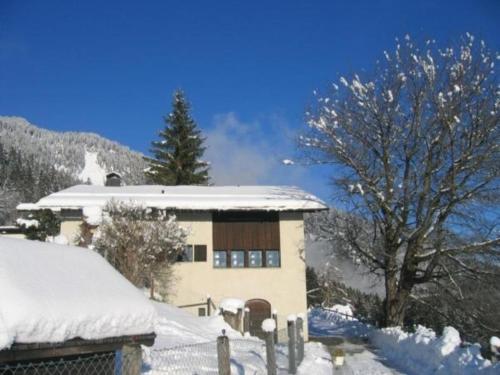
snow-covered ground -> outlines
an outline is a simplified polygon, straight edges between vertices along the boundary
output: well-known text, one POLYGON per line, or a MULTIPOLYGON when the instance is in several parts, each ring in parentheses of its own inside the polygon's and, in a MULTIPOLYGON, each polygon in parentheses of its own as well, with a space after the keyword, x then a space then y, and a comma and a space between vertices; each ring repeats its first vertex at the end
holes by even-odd
MULTIPOLYGON (((326 336, 336 336, 348 338, 367 338, 372 328, 366 324, 362 323, 355 319, 346 317, 342 314, 337 314, 333 308, 332 311, 318 309, 311 309, 308 314, 309 330, 309 335, 317 337, 326 336)), ((350 312, 347 310, 336 310, 342 313, 350 312)))
MULTIPOLYGON (((252 337, 244 337, 226 324, 221 316, 203 317, 197 317, 181 309, 162 303, 154 303, 158 314, 155 327, 157 338, 153 347, 144 349, 144 359, 145 365, 142 374, 157 375, 168 373, 183 374, 206 374, 217 373, 217 359, 216 338, 221 335, 223 329, 229 338, 230 344, 232 374, 266 374, 266 363, 265 346, 262 340, 252 337)), ((333 370, 330 356, 325 347, 318 343, 308 343, 305 347, 305 358, 298 370, 298 374, 304 374, 331 375, 333 370)), ((279 374, 287 374, 288 358, 287 348, 283 346, 277 346, 276 354, 279 374)))
POLYGON ((346 317, 344 314, 349 313, 350 309, 346 306, 343 308, 336 306, 332 311, 328 311, 320 309, 313 309, 309 311, 308 321, 309 323, 309 334, 329 346, 330 350, 338 349, 342 349, 346 355, 344 365, 335 368, 334 374, 353 375, 388 375, 403 374, 388 364, 386 358, 368 345, 368 338, 373 329, 371 326, 364 324, 353 318, 346 317))
POLYGON ((353 319, 349 319, 342 315, 335 312, 318 309, 312 309, 309 313, 309 331, 312 336, 320 337, 323 342, 331 341, 331 348, 341 348, 347 353, 345 365, 335 371, 341 374, 374 374, 378 375, 389 374, 428 375, 446 374, 455 375, 469 375, 476 374, 487 375, 500 374, 500 364, 495 365, 481 356, 478 345, 462 346, 459 333, 452 327, 445 328, 442 336, 437 336, 432 330, 419 326, 415 333, 407 333, 398 328, 377 329, 353 319))

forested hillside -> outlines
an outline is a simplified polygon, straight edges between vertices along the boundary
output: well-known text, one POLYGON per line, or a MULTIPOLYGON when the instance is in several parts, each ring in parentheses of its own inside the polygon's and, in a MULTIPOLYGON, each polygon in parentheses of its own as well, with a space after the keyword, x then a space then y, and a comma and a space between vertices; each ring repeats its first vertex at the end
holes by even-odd
POLYGON ((103 183, 101 176, 106 172, 113 171, 122 174, 124 183, 129 184, 140 184, 145 182, 143 172, 147 165, 143 159, 143 155, 115 142, 111 141, 92 133, 72 132, 57 132, 39 128, 29 123, 26 119, 18 117, 6 117, 0 116, 0 225, 11 223, 14 217, 15 206, 20 202, 33 202, 50 193, 78 183, 103 183))

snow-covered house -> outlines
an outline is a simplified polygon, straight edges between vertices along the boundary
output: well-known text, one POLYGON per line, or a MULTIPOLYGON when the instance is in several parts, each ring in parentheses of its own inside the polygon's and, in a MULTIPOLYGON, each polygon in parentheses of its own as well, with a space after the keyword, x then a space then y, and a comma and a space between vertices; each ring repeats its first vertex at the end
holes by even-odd
POLYGON ((26 373, 59 373, 56 367, 49 371, 44 361, 56 360, 66 373, 95 373, 84 369, 106 366, 113 368, 115 352, 125 345, 137 346, 141 344, 153 345, 154 338, 155 309, 142 293, 121 275, 98 254, 79 247, 60 245, 27 240, 0 237, 0 373, 13 373, 3 366, 22 366, 27 362, 34 362, 26 373), (86 358, 74 362, 74 356, 83 356, 86 358))
MULTIPOLYGON (((35 204, 19 205, 18 210, 49 209, 58 212, 61 218, 61 233, 71 241, 78 236, 82 220, 97 224, 100 210, 111 200, 139 202, 142 206, 174 211, 181 225, 189 229, 188 244, 183 257, 174 267, 176 283, 169 302, 179 306, 190 305, 206 302, 208 294, 217 305, 224 298, 232 297, 241 299, 250 310, 251 330, 260 329, 260 322, 271 315, 272 310, 278 310, 278 328, 285 328, 287 315, 306 312, 306 294, 303 213, 327 209, 326 205, 314 196, 294 187, 258 186, 103 186, 78 185, 45 197, 35 204)), ((190 308, 193 313, 203 315, 207 313, 206 309, 198 306, 190 308)))

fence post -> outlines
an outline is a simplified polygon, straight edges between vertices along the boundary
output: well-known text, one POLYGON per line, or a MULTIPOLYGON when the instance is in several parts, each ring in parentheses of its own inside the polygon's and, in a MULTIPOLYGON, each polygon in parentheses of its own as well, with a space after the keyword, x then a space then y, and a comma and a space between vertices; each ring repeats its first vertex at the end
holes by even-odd
POLYGON ((288 343, 289 357, 288 355, 289 363, 289 374, 296 374, 297 369, 296 356, 296 351, 295 353, 296 345, 296 337, 295 316, 289 316, 287 320, 287 328, 289 340, 288 339, 288 343))
POLYGON ((122 348, 121 369, 122 367, 121 375, 140 375, 142 367, 142 351, 140 345, 124 345, 122 348))
POLYGON ((274 327, 274 330, 268 331, 264 328, 264 322, 263 324, 263 328, 265 332, 266 355, 267 367, 267 375, 276 375, 277 373, 276 356, 275 352, 274 339, 274 332, 276 331, 276 327, 274 327))
POLYGON ((207 296, 207 316, 211 316, 211 297, 209 296, 207 296))
POLYGON ((245 334, 246 333, 249 332, 250 326, 250 309, 247 307, 245 307, 244 312, 244 317, 243 321, 244 329, 243 329, 245 334))
POLYGON ((272 318, 275 322, 276 328, 274 332, 274 342, 277 343, 278 343, 278 323, 277 310, 273 310, 272 314, 272 318))
POLYGON ((231 375, 230 366, 230 359, 229 338, 225 334, 223 330, 223 336, 219 336, 217 339, 217 346, 218 368, 218 375, 231 375))
POLYGON ((240 332, 242 332, 242 326, 243 310, 242 308, 238 308, 237 310, 236 319, 236 327, 235 329, 240 332))
POLYGON ((304 340, 303 323, 303 319, 300 315, 297 319, 296 325, 297 331, 297 359, 299 364, 301 363, 304 357, 304 340))

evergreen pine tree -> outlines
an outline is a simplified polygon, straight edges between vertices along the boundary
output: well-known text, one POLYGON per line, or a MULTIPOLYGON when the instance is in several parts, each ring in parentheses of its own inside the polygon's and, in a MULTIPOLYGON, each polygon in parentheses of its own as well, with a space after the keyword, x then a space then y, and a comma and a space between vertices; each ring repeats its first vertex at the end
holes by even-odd
POLYGON ((201 132, 189 113, 190 107, 182 91, 175 91, 173 99, 173 111, 167 116, 164 119, 166 126, 159 134, 160 140, 152 142, 152 147, 151 151, 154 155, 154 159, 150 159, 150 167, 146 174, 153 183, 165 185, 205 185, 209 183, 208 168, 208 164, 200 159, 205 151, 203 144, 205 139, 201 136, 201 132))

